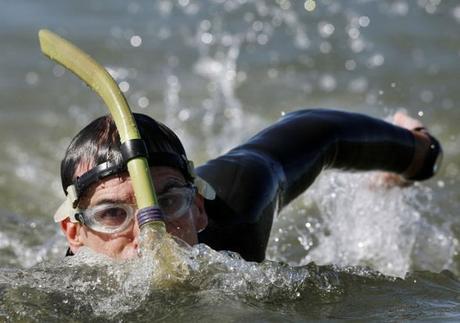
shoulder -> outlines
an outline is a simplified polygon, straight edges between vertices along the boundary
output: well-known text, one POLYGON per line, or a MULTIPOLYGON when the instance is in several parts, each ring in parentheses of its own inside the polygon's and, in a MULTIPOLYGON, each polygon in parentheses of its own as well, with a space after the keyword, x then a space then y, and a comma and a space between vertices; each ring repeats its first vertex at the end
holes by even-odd
MULTIPOLYGON (((198 175, 210 183, 216 191, 218 201, 222 204, 221 208, 228 211, 224 213, 232 213, 230 221, 234 221, 250 223, 257 222, 260 216, 266 208, 274 202, 277 196, 283 182, 284 174, 282 168, 268 156, 256 151, 246 148, 237 147, 237 148, 218 158, 211 160, 205 164, 197 168, 198 175)), ((224 220, 218 206, 217 209, 213 209, 213 214, 208 214, 211 218, 224 220)))

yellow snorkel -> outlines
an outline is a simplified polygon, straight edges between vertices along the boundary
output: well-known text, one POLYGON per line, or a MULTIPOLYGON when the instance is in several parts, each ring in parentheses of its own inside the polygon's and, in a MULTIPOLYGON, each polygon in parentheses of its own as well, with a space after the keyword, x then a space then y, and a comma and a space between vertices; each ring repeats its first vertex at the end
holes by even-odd
POLYGON ((152 282, 158 286, 167 287, 185 279, 189 274, 186 257, 182 256, 185 251, 170 235, 166 233, 166 229, 162 214, 158 204, 147 159, 141 148, 145 146, 141 138, 131 111, 124 96, 115 82, 105 69, 87 54, 66 40, 47 30, 39 30, 39 37, 41 49, 44 54, 68 69, 80 78, 101 97, 107 106, 114 120, 120 136, 122 155, 126 161, 139 211, 137 217, 140 228, 140 246, 146 259, 152 259, 156 265, 152 277, 152 282))
POLYGON ((145 146, 141 138, 131 111, 124 96, 113 79, 104 68, 88 55, 71 43, 48 30, 39 30, 39 36, 41 49, 44 54, 68 69, 80 78, 101 97, 107 106, 114 120, 120 136, 122 155, 127 164, 128 171, 130 176, 139 211, 137 217, 140 228, 140 243, 143 253, 148 259, 152 258, 156 264, 152 279, 158 286, 169 286, 188 277, 189 272, 185 257, 180 256, 184 251, 166 231, 164 220, 157 200, 146 155, 141 152, 145 146))
MULTIPOLYGON (((51 59, 62 65, 80 78, 102 98, 109 110, 114 120, 120 136, 121 144, 131 140, 141 139, 134 118, 125 98, 114 80, 104 68, 88 55, 71 43, 50 31, 44 29, 39 31, 39 39, 42 52, 51 59)), ((128 161, 127 166, 132 182, 137 204, 139 209, 158 205, 151 177, 147 160, 145 157, 137 157, 128 161)))

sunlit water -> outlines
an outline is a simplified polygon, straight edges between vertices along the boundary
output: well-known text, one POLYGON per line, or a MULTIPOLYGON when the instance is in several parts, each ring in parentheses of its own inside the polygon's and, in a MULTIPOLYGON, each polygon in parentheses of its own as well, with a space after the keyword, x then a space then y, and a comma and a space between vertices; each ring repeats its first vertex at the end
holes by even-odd
POLYGON ((25 321, 91 320, 158 321, 299 321, 311 319, 370 319, 383 320, 432 319, 455 320, 460 319, 459 197, 460 146, 458 142, 460 53, 460 6, 454 1, 262 1, 179 0, 175 1, 112 1, 109 8, 104 3, 85 1, 64 2, 57 1, 2 1, 0 13, 0 93, 2 100, 0 112, 0 156, 0 320, 25 321), (259 264, 244 262, 236 254, 216 253, 202 244, 184 252, 183 258, 189 269, 190 275, 166 288, 155 283, 155 261, 146 257, 119 264, 86 250, 75 257, 63 259, 65 240, 50 218, 63 196, 59 180, 59 162, 69 141, 83 125, 106 111, 99 99, 74 77, 42 56, 38 48, 37 31, 45 26, 73 40, 105 65, 120 85, 133 109, 164 121, 179 133, 191 158, 199 164, 236 145, 287 112, 303 107, 339 108, 384 118, 400 108, 421 119, 443 143, 446 159, 439 175, 430 181, 407 188, 386 189, 375 185, 377 174, 349 174, 332 171, 325 172, 308 191, 277 216, 267 254, 269 261, 259 264))

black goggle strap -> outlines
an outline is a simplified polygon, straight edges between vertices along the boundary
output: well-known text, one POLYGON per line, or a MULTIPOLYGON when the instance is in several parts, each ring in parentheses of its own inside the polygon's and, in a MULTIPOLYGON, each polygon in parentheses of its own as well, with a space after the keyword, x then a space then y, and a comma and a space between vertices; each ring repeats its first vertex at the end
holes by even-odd
POLYGON ((112 175, 118 174, 126 170, 126 164, 119 164, 112 161, 107 161, 96 166, 81 176, 77 177, 73 184, 77 195, 77 201, 81 195, 88 187, 94 183, 112 175))

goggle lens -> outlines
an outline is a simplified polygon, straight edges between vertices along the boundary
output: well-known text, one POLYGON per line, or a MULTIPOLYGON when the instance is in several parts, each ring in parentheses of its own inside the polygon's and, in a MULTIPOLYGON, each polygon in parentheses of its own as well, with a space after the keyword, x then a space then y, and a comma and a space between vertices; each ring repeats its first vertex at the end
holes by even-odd
POLYGON ((166 218, 165 220, 168 221, 174 220, 178 218, 183 215, 185 211, 189 208, 193 197, 191 193, 194 191, 190 190, 184 190, 187 188, 175 188, 170 191, 159 196, 158 201, 159 205, 163 212, 166 218))
POLYGON ((108 206, 108 207, 94 213, 93 216, 94 221, 102 225, 109 227, 118 227, 122 225, 126 221, 128 214, 126 208, 118 206, 108 206))
MULTIPOLYGON (((80 221, 81 222, 95 231, 103 233, 115 233, 123 231, 129 226, 134 217, 136 209, 133 205, 127 204, 113 204, 109 203, 99 205, 93 208, 82 210, 80 221)), ((166 222, 175 220, 181 217, 189 208, 196 190, 194 186, 188 185, 181 187, 173 187, 166 192, 158 196, 159 205, 165 216, 166 222)))

